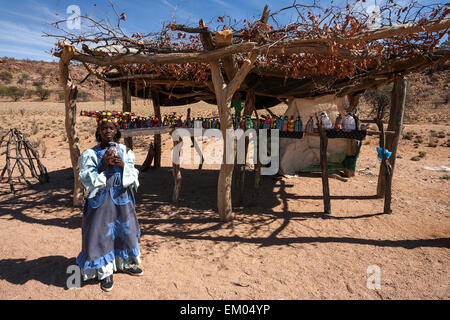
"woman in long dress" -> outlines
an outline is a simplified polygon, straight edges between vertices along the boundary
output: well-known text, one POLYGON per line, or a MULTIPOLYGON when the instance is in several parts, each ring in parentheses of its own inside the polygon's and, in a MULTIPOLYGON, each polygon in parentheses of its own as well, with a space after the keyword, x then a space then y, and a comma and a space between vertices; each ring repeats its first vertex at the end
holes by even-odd
POLYGON ((135 157, 132 150, 127 150, 126 145, 116 143, 121 138, 117 125, 118 118, 108 116, 98 120, 98 125, 96 137, 99 144, 92 148, 84 151, 79 158, 80 178, 88 193, 88 197, 83 210, 82 227, 82 250, 76 260, 82 272, 83 280, 98 278, 101 282, 101 287, 105 292, 113 289, 113 272, 119 270, 134 275, 142 275, 143 271, 136 266, 141 263, 138 239, 141 234, 136 214, 134 192, 139 187, 138 171, 134 166, 135 157))

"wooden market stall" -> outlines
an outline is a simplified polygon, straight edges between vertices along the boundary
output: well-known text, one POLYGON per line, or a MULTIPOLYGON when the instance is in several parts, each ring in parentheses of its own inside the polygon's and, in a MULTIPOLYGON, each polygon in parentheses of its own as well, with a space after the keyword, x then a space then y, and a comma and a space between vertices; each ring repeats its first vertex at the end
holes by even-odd
MULTIPOLYGON (((131 96, 153 100, 154 114, 161 117, 161 107, 191 104, 200 100, 217 104, 222 133, 234 127, 230 104, 237 91, 245 97, 244 116, 250 115, 258 109, 266 109, 289 99, 328 95, 347 96, 350 104, 347 111, 356 112, 360 95, 367 90, 393 83, 392 96, 388 127, 384 128, 382 121, 384 110, 380 110, 377 118, 365 120, 377 125, 378 131, 369 133, 380 136, 380 146, 394 154, 388 160, 383 156, 379 177, 377 195, 385 197, 385 212, 390 212, 391 188, 395 162, 395 155, 402 127, 406 90, 406 74, 449 60, 450 50, 438 47, 439 40, 448 33, 450 19, 446 8, 436 8, 429 17, 418 16, 413 20, 371 29, 348 11, 347 16, 334 12, 336 20, 325 27, 322 23, 310 17, 304 21, 277 28, 269 24, 269 18, 275 19, 266 5, 260 18, 238 30, 228 27, 218 31, 211 31, 201 19, 197 28, 171 23, 161 32, 156 40, 147 40, 146 36, 134 33, 132 37, 110 30, 97 37, 75 37, 65 34, 59 36, 58 48, 54 55, 60 58, 60 81, 65 93, 66 117, 66 128, 75 177, 74 192, 74 206, 82 203, 82 188, 78 176, 77 160, 80 154, 77 133, 75 129, 77 87, 68 74, 70 61, 81 61, 90 74, 122 90, 123 111, 132 111, 131 96), (102 43, 93 49, 86 44, 102 43)), ((231 200, 231 186, 234 164, 222 163, 217 186, 217 206, 220 218, 225 222, 233 219, 231 200)), ((331 213, 326 157, 327 143, 333 143, 319 124, 321 143, 321 164, 325 213, 331 213)), ((174 165, 174 200, 178 200, 181 184, 181 174, 178 166, 174 165)), ((155 165, 160 166, 161 130, 155 134, 155 165)), ((124 141, 132 148, 131 136, 124 141)), ((227 152, 227 144, 223 145, 224 156, 227 152)), ((240 168, 242 179, 246 168, 240 168)))

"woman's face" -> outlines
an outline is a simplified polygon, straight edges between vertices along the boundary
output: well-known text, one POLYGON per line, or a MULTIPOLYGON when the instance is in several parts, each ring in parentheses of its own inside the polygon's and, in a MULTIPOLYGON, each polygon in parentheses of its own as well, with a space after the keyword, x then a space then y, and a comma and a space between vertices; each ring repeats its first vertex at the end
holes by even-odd
POLYGON ((115 136, 117 132, 117 128, 115 124, 111 122, 105 122, 103 123, 102 123, 99 130, 102 141, 107 143, 115 141, 114 140, 114 136, 115 136))

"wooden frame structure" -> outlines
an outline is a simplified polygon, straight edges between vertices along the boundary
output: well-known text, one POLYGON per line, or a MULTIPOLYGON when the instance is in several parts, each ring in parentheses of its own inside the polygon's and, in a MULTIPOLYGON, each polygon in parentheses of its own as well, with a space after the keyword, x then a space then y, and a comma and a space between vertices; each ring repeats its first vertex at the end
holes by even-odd
MULTIPOLYGON (((80 154, 77 134, 75 129, 77 88, 70 79, 68 71, 69 61, 74 60, 83 63, 92 75, 122 89, 123 111, 131 111, 131 96, 153 99, 155 115, 161 116, 160 106, 182 105, 201 100, 217 104, 222 134, 233 128, 232 113, 229 106, 233 96, 237 91, 247 93, 244 114, 250 114, 259 107, 266 108, 286 99, 310 97, 328 94, 349 97, 351 110, 356 109, 359 96, 366 90, 375 88, 394 82, 393 96, 388 131, 395 132, 385 140, 385 128, 378 122, 381 145, 394 153, 388 162, 383 158, 377 195, 390 195, 396 150, 402 128, 405 99, 405 74, 416 72, 428 66, 448 60, 450 56, 449 50, 433 48, 412 56, 387 58, 381 63, 370 63, 367 68, 351 77, 335 79, 330 86, 329 80, 335 76, 288 76, 280 70, 268 67, 258 57, 263 56, 283 56, 291 54, 311 54, 339 56, 346 59, 364 59, 377 57, 380 53, 367 50, 347 49, 339 45, 355 44, 408 35, 421 32, 436 32, 450 28, 450 18, 441 19, 370 30, 347 38, 292 39, 284 42, 266 43, 263 38, 260 43, 252 41, 233 43, 233 33, 229 30, 211 32, 201 19, 198 28, 187 30, 182 26, 173 26, 175 30, 198 33, 203 47, 202 51, 142 54, 135 50, 117 50, 113 53, 103 50, 92 49, 83 43, 82 52, 62 40, 58 42, 59 51, 53 55, 60 57, 60 81, 65 93, 66 117, 66 127, 75 179, 74 192, 74 205, 80 205, 82 200, 82 190, 78 175, 77 160, 80 154), (203 63, 208 65, 210 76, 207 81, 185 80, 172 76, 153 73, 138 73, 132 74, 121 72, 123 65, 173 65, 203 63), (92 66, 115 68, 118 73, 98 74, 92 66), (277 86, 267 85, 267 80, 277 84, 279 91, 274 93, 270 89, 277 86)), ((232 220, 231 188, 234 165, 223 162, 220 170, 217 193, 217 205, 220 218, 224 221, 232 220)), ((327 138, 321 129, 321 159, 325 212, 330 214, 329 192, 326 159, 327 138)), ((178 200, 181 181, 180 167, 174 166, 174 189, 173 200, 178 200)), ((160 166, 160 132, 155 137, 155 165, 160 166)), ((258 24, 263 26, 267 24, 269 11, 266 5, 258 24)), ((386 196, 385 212, 390 212, 390 197, 386 196)), ((240 168, 240 184, 243 185, 245 168, 240 168)), ((126 137, 126 144, 132 148, 131 137, 126 137)), ((228 152, 224 143, 224 155, 228 152)))

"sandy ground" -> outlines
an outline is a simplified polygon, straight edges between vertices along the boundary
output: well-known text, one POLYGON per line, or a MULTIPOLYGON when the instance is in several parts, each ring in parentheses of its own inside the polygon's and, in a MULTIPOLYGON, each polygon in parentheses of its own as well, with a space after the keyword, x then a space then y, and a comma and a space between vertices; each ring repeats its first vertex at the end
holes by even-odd
MULTIPOLYGON (((247 171, 246 181, 245 208, 237 203, 237 189, 233 194, 236 218, 232 223, 220 224, 216 210, 217 167, 205 165, 201 172, 191 165, 182 168, 183 183, 180 203, 172 204, 171 143, 168 136, 164 137, 162 168, 145 172, 140 175, 141 186, 137 195, 137 213, 142 231, 140 242, 145 275, 139 278, 116 273, 114 291, 104 294, 96 281, 91 281, 76 289, 67 289, 67 268, 74 264, 81 247, 81 211, 71 208, 71 192, 73 177, 64 134, 64 106, 57 103, 0 103, 0 128, 4 130, 15 127, 25 132, 43 156, 41 160, 49 171, 50 183, 42 185, 34 181, 33 189, 18 183, 19 193, 13 196, 4 180, 0 185, 0 299, 449 299, 450 198, 449 173, 426 170, 422 167, 450 166, 450 148, 443 145, 449 138, 450 132, 448 124, 421 125, 407 124, 404 132, 413 131, 412 140, 401 140, 393 185, 393 214, 383 214, 383 200, 375 198, 379 167, 376 157, 376 137, 364 141, 355 177, 346 182, 330 179, 332 215, 322 215, 321 179, 316 175, 291 178, 263 177, 259 198, 253 194, 254 171, 247 171), (374 290, 367 288, 368 266, 379 266, 381 273, 381 289, 374 290), (428 147, 430 131, 442 132, 436 147, 428 147), (427 152, 419 161, 409 160, 421 151, 427 152), (416 136, 422 137, 414 148, 416 136)), ((87 118, 79 118, 80 150, 92 147, 95 121, 87 118)), ((135 139, 136 167, 140 167, 145 158, 148 138, 135 139)), ((212 106, 198 104, 191 109, 194 115, 214 113, 212 106)), ((79 110, 102 109, 103 103, 79 104, 79 110)), ((150 109, 150 105, 142 104, 135 109, 144 115, 150 109)), ((5 157, 3 153, 0 158, 0 168, 4 167, 5 157)), ((184 108, 169 108, 162 111, 180 110, 184 108)))

